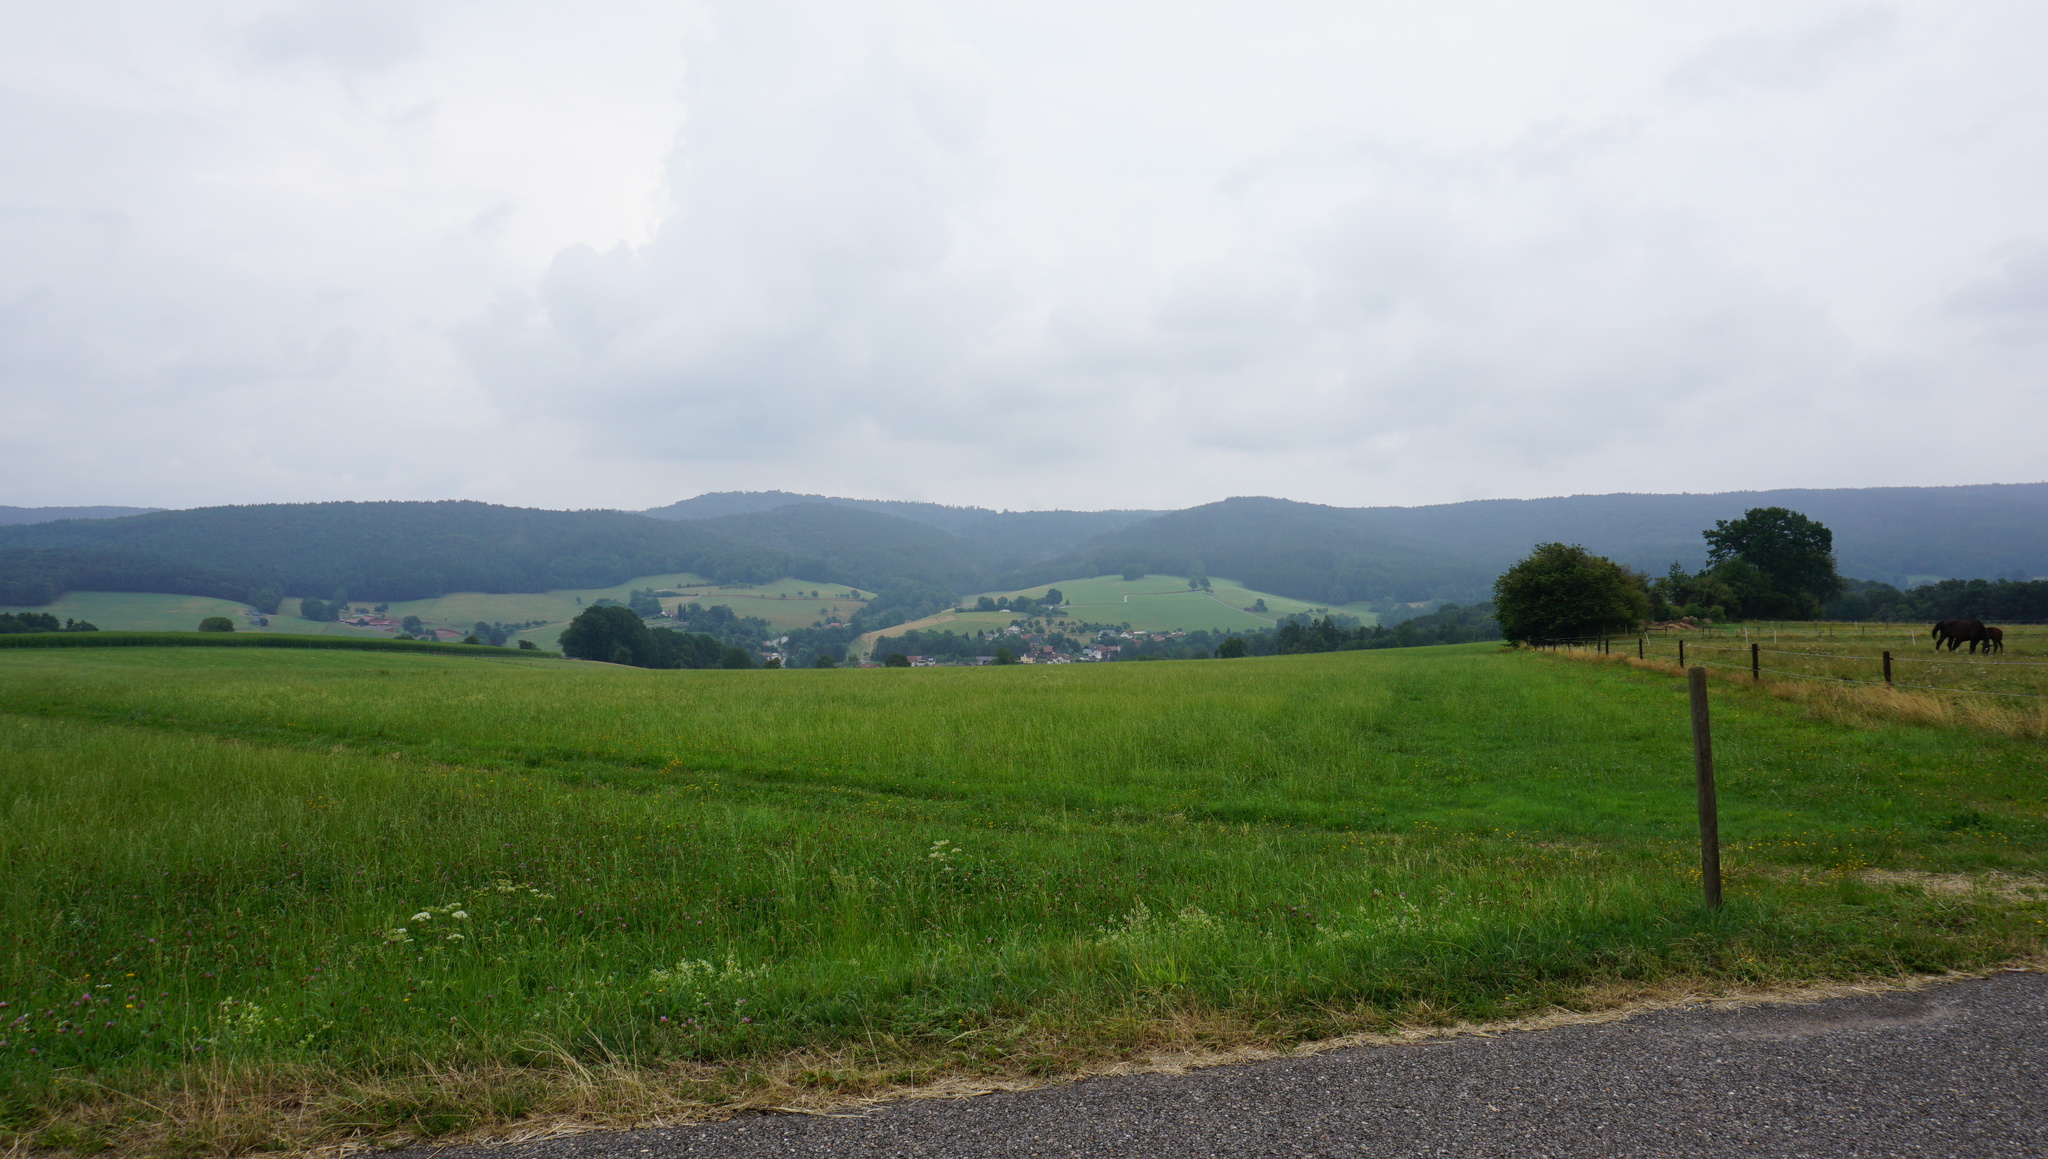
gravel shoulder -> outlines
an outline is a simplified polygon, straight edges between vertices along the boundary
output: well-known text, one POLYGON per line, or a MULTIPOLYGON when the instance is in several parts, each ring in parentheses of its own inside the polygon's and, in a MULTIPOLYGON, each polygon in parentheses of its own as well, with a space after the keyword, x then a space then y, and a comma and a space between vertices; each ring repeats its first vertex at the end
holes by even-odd
POLYGON ((1171 1074, 1122 1075, 958 1100, 906 1100, 833 1116, 755 1113, 718 1123, 582 1135, 504 1146, 414 1150, 413 1159, 661 1159, 673 1157, 1374 1156, 1597 1156, 2028 1157, 2048 1156, 2048 973, 2006 972, 1991 977, 1811 1003, 1681 1007, 1609 1022, 1356 1048, 1171 1074))

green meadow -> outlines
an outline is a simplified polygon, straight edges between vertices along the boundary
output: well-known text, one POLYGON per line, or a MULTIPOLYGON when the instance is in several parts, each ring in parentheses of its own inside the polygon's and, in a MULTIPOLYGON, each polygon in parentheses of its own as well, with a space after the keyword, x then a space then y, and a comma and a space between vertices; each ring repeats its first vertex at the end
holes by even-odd
MULTIPOLYGON (((523 623, 539 620, 545 623, 514 635, 549 651, 557 648, 560 631, 585 607, 604 597, 624 603, 635 589, 673 590, 682 594, 661 600, 666 608, 691 599, 703 605, 727 604, 739 615, 763 617, 777 631, 806 626, 821 618, 851 618, 874 594, 855 589, 787 578, 760 585, 721 585, 690 572, 637 577, 612 587, 524 593, 455 592, 436 598, 388 603, 387 615, 394 620, 417 615, 426 627, 466 632, 476 623, 523 623), (809 599, 812 590, 821 592, 821 599, 809 599)), ((298 598, 288 598, 266 628, 251 628, 244 616, 246 603, 209 598, 166 594, 70 591, 49 606, 0 608, 0 612, 44 612, 62 619, 84 619, 108 631, 190 631, 206 616, 229 616, 239 630, 308 634, 385 636, 384 632, 300 619, 298 598)), ((369 607, 368 601, 353 601, 354 606, 369 607)))
POLYGON ((306 621, 297 617, 298 600, 288 600, 266 628, 253 628, 245 618, 246 603, 202 597, 154 593, 70 591, 51 604, 33 607, 0 607, 0 612, 27 612, 46 613, 62 619, 83 619, 106 631, 193 631, 204 617, 225 616, 234 622, 237 630, 319 635, 381 635, 335 623, 306 621))
POLYGON ((1378 619, 1364 604, 1329 607, 1251 590, 1233 581, 1211 578, 1211 592, 1189 590, 1186 577, 1152 574, 1133 581, 1108 575, 1069 580, 1011 592, 992 592, 987 595, 1042 597, 1049 588, 1058 587, 1068 604, 1065 616, 1085 622, 1115 624, 1128 623, 1135 629, 1151 631, 1194 630, 1221 631, 1270 629, 1280 617, 1299 612, 1341 611, 1369 624, 1378 619), (1260 614, 1246 611, 1263 598, 1268 610, 1260 614))
POLYGON ((425 1138, 551 1115, 597 1120, 854 1094, 957 1074, 1050 1074, 1165 1044, 1283 1043, 1336 1032, 1581 1005, 1600 987, 1752 984, 1977 968, 2040 951, 2048 909, 2011 891, 1923 888, 1923 881, 2037 882, 2048 854, 2039 744, 1912 725, 1843 726, 1741 685, 1713 690, 1729 903, 1717 913, 1700 906, 1685 691, 1670 675, 1479 645, 1221 661, 966 669, 648 671, 543 659, 146 648, 0 651, 0 918, 0 1129, 27 1146, 221 1153, 356 1137, 425 1138))
POLYGON ((664 598, 661 602, 666 609, 688 600, 703 606, 727 605, 739 616, 761 618, 777 631, 808 627, 819 621, 848 621, 874 598, 874 593, 853 588, 785 577, 769 583, 746 585, 717 585, 707 581, 694 585, 669 585, 681 594, 676 598, 664 598), (815 599, 809 594, 814 591, 820 593, 815 599))

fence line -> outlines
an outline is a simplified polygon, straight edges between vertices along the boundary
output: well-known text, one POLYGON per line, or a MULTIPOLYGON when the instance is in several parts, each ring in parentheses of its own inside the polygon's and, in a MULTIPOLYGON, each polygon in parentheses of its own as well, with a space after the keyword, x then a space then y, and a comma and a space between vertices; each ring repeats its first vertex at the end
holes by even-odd
MULTIPOLYGON (((1847 683, 1866 686, 2048 701, 2048 694, 2000 691, 1902 683, 1890 679, 1890 665, 1901 660, 1912 660, 1923 663, 1973 663, 1977 662, 1914 656, 1894 656, 1868 657, 1849 654, 1816 653, 1764 647, 1752 642, 1748 647, 1752 663, 1735 665, 1699 660, 1684 659, 1688 665, 1751 673, 1752 679, 1761 680, 1764 674, 1831 683, 1847 683), (1827 660, 1856 660, 1885 664, 1887 678, 1881 681, 1806 673, 1787 668, 1765 668, 1756 660, 1762 653, 1810 657, 1827 660)), ((1633 640, 1637 643, 1639 657, 1648 659, 1649 634, 1634 636, 1589 636, 1527 641, 1534 647, 1577 649, 1581 647, 1611 655, 1614 642, 1633 640)), ((1679 637, 1665 641, 1677 644, 1679 657, 1684 657, 1685 643, 1695 643, 1698 651, 1716 650, 1725 655, 1730 645, 1715 649, 1713 644, 1679 637)), ((2042 663, 2014 661, 1992 661, 1996 667, 2048 667, 2042 663)))
MULTIPOLYGON (((1999 660, 1989 661, 1965 661, 1934 656, 1893 654, 1890 658, 1893 662, 1908 661, 1923 663, 1987 663, 2004 667, 2048 667, 2048 662, 2034 662, 1999 660)), ((1882 662, 1882 656, 1859 656, 1848 654, 1834 654, 1803 652, 1772 648, 1759 648, 1764 653, 1784 655, 1809 656, 1826 659, 1852 659, 1882 662)))

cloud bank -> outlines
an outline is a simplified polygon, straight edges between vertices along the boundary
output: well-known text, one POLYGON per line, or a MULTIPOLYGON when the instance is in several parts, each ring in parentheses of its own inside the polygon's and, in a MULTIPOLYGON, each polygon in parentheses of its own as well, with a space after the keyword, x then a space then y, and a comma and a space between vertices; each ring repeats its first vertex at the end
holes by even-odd
POLYGON ((704 490, 767 487, 1019 507, 1177 506, 1247 492, 1355 505, 1539 494, 2033 480, 2040 457, 2012 434, 2047 421, 2048 226, 2039 69, 2048 15, 2019 4, 1736 3, 1694 12, 1595 2, 1537 6, 1456 1, 1440 5, 722 4, 588 12, 463 4, 241 4, 172 13, 106 4, 11 16, 0 115, 0 234, 13 258, 0 273, 0 492, 16 504, 466 496, 541 505, 647 506, 704 490))

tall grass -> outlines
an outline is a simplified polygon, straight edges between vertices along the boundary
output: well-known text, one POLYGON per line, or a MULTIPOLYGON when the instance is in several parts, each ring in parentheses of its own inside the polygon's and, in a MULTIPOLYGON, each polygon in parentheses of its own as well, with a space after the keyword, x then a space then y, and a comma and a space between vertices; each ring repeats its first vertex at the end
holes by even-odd
POLYGON ((1277 1041, 1416 1018, 1499 1016, 1566 1002, 1595 982, 1690 976, 1751 982, 1977 966, 2038 945, 2038 914, 2024 905, 1860 883, 1861 868, 2037 871, 2043 856, 2032 747, 1993 738, 1961 751, 1938 729, 1841 729, 1760 697, 1729 698, 1719 721, 1732 902, 1718 915, 1697 906, 1683 700, 1660 677, 1469 649, 1067 669, 652 673, 590 665, 367 654, 120 650, 0 655, 0 914, 12 936, 0 954, 0 1110, 9 1129, 48 1145, 227 1149, 348 1134, 437 1134, 532 1113, 728 1104, 773 1083, 846 1089, 972 1070, 1053 1071, 1175 1037, 1277 1041))

